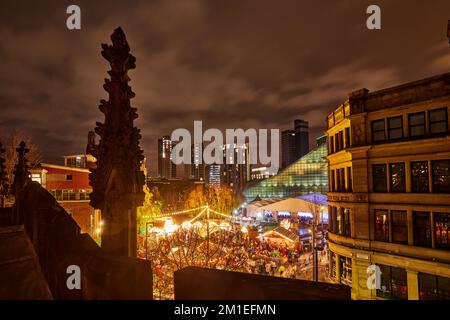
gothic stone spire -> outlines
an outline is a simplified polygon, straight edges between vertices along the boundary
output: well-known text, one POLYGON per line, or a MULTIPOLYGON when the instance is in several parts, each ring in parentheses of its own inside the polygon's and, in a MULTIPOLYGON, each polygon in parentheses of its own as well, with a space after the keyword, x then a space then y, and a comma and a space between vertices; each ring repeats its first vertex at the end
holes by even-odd
POLYGON ((108 94, 108 101, 101 100, 99 108, 105 117, 104 123, 97 122, 95 132, 100 138, 99 144, 95 144, 95 135, 89 133, 88 151, 97 159, 96 168, 91 169, 90 180, 93 190, 91 197, 91 205, 95 208, 101 210, 104 227, 102 231, 102 247, 109 252, 123 255, 136 256, 136 208, 142 205, 144 198, 143 188, 145 180, 144 174, 140 170, 141 163, 144 159, 143 152, 139 146, 140 130, 135 127, 133 123, 138 116, 135 108, 131 106, 130 101, 135 95, 128 83, 130 79, 127 74, 128 70, 136 68, 135 57, 130 54, 130 49, 123 31, 119 26, 111 36, 112 45, 102 44, 102 55, 109 63, 111 68, 108 72, 110 79, 106 79, 103 88, 108 94))

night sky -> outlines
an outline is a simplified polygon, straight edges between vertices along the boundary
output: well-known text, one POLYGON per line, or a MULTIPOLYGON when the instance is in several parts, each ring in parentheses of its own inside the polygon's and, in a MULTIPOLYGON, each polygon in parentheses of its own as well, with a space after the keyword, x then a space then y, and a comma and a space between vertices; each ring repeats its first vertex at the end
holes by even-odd
POLYGON ((84 153, 88 131, 95 127, 95 121, 103 121, 103 116, 98 109, 99 100, 108 97, 102 87, 109 65, 100 55, 100 43, 110 43, 111 32, 119 25, 125 31, 132 53, 137 59, 137 68, 129 73, 132 80, 130 84, 137 96, 132 101, 140 116, 136 123, 144 135, 141 144, 148 159, 151 173, 155 174, 157 137, 171 133, 176 128, 192 129, 194 120, 203 120, 203 128, 288 128, 296 117, 309 120, 311 129, 311 141, 324 130, 326 116, 353 91, 364 87, 373 90, 446 72, 450 70, 450 46, 446 37, 447 21, 450 17, 450 0, 418 1, 329 1, 197 0, 129 1, 44 1, 0 0, 0 137, 17 127, 28 133, 39 146, 47 162, 62 163, 62 155, 84 153), (82 30, 70 31, 66 28, 66 7, 71 4, 80 5, 82 14, 82 30), (382 30, 371 31, 366 28, 366 7, 374 3, 381 7, 382 30))

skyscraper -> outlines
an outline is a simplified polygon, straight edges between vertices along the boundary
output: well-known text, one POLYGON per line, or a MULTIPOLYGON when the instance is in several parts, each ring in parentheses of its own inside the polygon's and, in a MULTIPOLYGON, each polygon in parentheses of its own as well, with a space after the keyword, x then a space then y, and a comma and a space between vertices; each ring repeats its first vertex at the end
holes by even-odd
POLYGON ((309 152, 309 126, 308 121, 297 119, 294 122, 294 129, 290 129, 282 131, 281 136, 281 153, 282 151, 281 167, 284 168, 291 164, 309 152))
POLYGON ((250 180, 250 174, 249 151, 248 144, 241 145, 233 144, 235 145, 228 144, 223 146, 223 155, 224 163, 221 167, 221 183, 230 187, 236 192, 241 191, 244 187, 247 181, 250 180), (240 157, 242 158, 240 161, 240 157))
POLYGON ((211 164, 206 166, 207 170, 206 168, 207 175, 206 179, 208 187, 209 186, 220 186, 221 182, 221 165, 219 164, 211 164))
POLYGON ((158 178, 176 178, 176 165, 172 161, 171 155, 173 144, 168 135, 158 139, 158 178))
POLYGON ((202 144, 196 143, 197 144, 192 144, 191 149, 191 164, 189 165, 190 177, 188 178, 196 180, 201 180, 201 181, 205 180, 205 165, 204 167, 202 156, 203 158, 203 148, 202 144))

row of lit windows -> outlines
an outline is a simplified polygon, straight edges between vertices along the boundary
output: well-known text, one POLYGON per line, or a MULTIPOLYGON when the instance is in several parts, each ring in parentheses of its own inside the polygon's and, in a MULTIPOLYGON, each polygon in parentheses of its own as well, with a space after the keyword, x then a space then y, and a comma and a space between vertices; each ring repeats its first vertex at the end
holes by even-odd
POLYGON ((351 286, 352 280, 352 259, 348 257, 336 255, 334 252, 330 251, 330 276, 334 279, 336 279, 337 271, 336 273, 337 264, 339 264, 339 271, 340 271, 339 275, 340 283, 344 284, 349 285, 351 286))
POLYGON ((329 154, 335 153, 340 151, 346 148, 350 147, 350 128, 348 127, 338 132, 333 136, 331 135, 329 138, 329 143, 328 148, 329 154), (345 134, 345 139, 344 137, 345 134))
MULTIPOLYGON (((434 212, 413 211, 412 215, 413 223, 413 240, 415 246, 432 247, 434 239, 434 247, 440 249, 450 250, 450 213, 434 212), (432 225, 432 219, 434 222, 432 225)), ((392 242, 406 244, 408 243, 408 223, 407 212, 402 210, 389 210, 378 209, 374 211, 375 221, 375 240, 380 241, 392 242)))
MULTIPOLYGON (((379 279, 377 279, 376 296, 385 299, 391 299, 404 300, 408 299, 408 288, 407 273, 405 269, 380 264, 375 265, 379 268, 379 279)), ((418 275, 418 288, 420 300, 450 300, 450 278, 419 272, 418 275)), ((330 277, 336 280, 337 272, 337 267, 339 263, 339 278, 341 284, 351 285, 352 281, 352 258, 337 255, 330 250, 330 277)))
MULTIPOLYGON (((411 192, 425 193, 429 192, 438 193, 450 193, 450 159, 444 159, 446 160, 420 161, 410 161, 411 192), (429 167, 431 167, 431 174, 429 174, 429 167)), ((373 172, 373 192, 406 192, 406 176, 405 163, 399 162, 400 163, 380 164, 375 164, 372 166, 373 172)))
POLYGON ((329 231, 335 234, 339 234, 345 236, 350 236, 351 234, 350 212, 350 208, 338 208, 334 206, 328 206, 329 222, 329 231))
MULTIPOLYGON (((448 132, 448 121, 447 108, 441 108, 428 111, 428 121, 426 121, 426 115, 425 111, 421 112, 413 113, 407 115, 408 123, 408 138, 416 138, 423 137, 427 135, 431 135, 444 134, 448 132)), ((372 135, 372 143, 382 142, 388 140, 396 140, 404 138, 403 123, 403 116, 397 116, 384 119, 373 120, 371 123, 372 135)))
POLYGON ((352 172, 351 167, 346 167, 348 168, 343 168, 330 170, 330 188, 331 192, 351 192, 352 190, 352 172))
MULTIPOLYGON (((380 284, 376 292, 377 297, 388 299, 400 299, 404 300, 408 299, 408 287, 407 274, 406 270, 400 268, 379 264, 381 265, 377 265, 380 269, 380 284)), ((450 300, 450 278, 443 277, 424 273, 418 273, 419 300, 450 300)))
POLYGON ((50 190, 50 192, 56 200, 61 201, 86 200, 89 200, 89 195, 91 191, 82 189, 78 190, 68 189, 52 189, 54 190, 50 190))

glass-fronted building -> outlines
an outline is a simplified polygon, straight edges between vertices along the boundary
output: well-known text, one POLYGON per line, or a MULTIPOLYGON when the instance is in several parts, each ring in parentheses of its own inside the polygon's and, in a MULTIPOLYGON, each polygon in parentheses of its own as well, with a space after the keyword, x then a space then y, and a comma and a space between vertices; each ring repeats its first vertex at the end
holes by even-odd
POLYGON ((280 171, 276 175, 269 178, 251 183, 245 188, 243 192, 247 202, 250 202, 258 196, 263 199, 268 198, 280 198, 293 197, 313 193, 319 193, 326 194, 328 191, 328 167, 326 158, 327 154, 327 144, 322 144, 284 169, 280 171))

